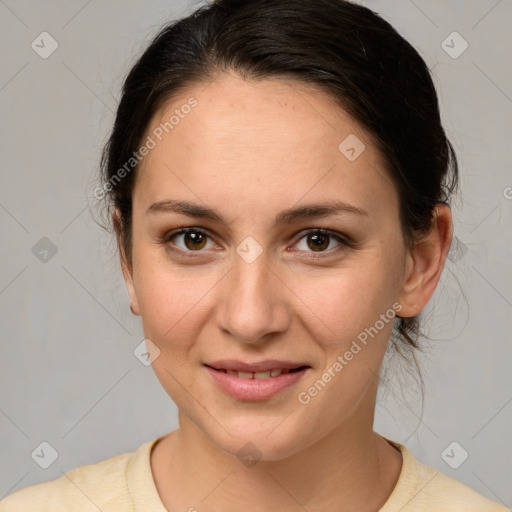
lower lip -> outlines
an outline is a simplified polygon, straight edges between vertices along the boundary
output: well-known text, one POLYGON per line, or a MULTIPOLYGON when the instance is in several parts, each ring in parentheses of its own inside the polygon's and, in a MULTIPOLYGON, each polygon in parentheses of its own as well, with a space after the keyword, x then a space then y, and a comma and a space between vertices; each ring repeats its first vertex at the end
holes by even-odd
POLYGON ((222 390, 235 399, 256 401, 268 399, 299 381, 310 368, 305 368, 301 370, 290 373, 283 373, 276 377, 270 377, 267 379, 259 379, 255 378, 247 379, 240 378, 237 376, 228 374, 222 371, 205 366, 216 383, 220 386, 222 390))

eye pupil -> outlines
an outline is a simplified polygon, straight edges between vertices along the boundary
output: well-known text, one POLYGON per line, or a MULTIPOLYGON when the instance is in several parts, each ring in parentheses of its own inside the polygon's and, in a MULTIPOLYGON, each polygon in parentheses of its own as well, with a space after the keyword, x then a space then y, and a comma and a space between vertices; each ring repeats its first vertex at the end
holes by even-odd
POLYGON ((206 237, 202 233, 196 232, 188 232, 184 234, 184 241, 187 248, 192 249, 200 249, 205 246, 206 241, 206 237), (189 244, 190 241, 193 244, 200 244, 198 245, 192 245, 192 248, 189 244))
POLYGON ((311 234, 307 237, 308 241, 308 246, 310 241, 313 243, 313 246, 310 246, 311 249, 318 252, 319 248, 321 250, 326 248, 329 244, 329 237, 328 235, 320 234, 311 234))

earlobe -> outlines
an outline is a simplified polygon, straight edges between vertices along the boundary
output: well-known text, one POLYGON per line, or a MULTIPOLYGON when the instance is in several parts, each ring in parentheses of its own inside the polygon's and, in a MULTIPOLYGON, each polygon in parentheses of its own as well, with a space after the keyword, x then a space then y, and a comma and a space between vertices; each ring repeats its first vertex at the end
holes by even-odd
POLYGON ((451 243, 453 229, 451 213, 449 206, 439 203, 434 210, 434 224, 429 232, 424 237, 417 241, 411 250, 407 252, 403 284, 399 298, 402 308, 400 312, 400 317, 412 317, 417 315, 427 304, 437 287, 451 243))
POLYGON ((125 281, 130 299, 130 308, 131 312, 135 315, 140 316, 140 312, 139 307, 137 295, 134 286, 131 274, 127 270, 125 276, 125 281))

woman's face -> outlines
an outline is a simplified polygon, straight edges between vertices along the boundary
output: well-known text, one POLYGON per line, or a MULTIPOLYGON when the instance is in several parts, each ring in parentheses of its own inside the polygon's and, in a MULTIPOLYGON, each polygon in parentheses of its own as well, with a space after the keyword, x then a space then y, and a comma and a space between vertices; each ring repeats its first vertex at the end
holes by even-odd
POLYGON ((246 82, 234 76, 225 75, 206 85, 202 83, 157 112, 144 140, 149 149, 138 172, 133 198, 133 274, 125 276, 135 313, 140 314, 158 379, 179 408, 181 418, 189 419, 215 444, 234 455, 249 441, 264 459, 273 460, 291 455, 330 434, 354 432, 355 427, 371 429, 378 373, 400 302, 407 257, 399 222, 398 195, 368 135, 323 93, 292 82, 272 80, 246 82), (250 383, 241 375, 208 368, 206 364, 226 369, 230 364, 236 366, 263 362, 262 370, 307 366, 305 370, 270 377, 264 373, 250 383), (190 216, 172 207, 170 202, 187 202, 190 216), (182 227, 193 228, 188 235, 176 232, 182 227))

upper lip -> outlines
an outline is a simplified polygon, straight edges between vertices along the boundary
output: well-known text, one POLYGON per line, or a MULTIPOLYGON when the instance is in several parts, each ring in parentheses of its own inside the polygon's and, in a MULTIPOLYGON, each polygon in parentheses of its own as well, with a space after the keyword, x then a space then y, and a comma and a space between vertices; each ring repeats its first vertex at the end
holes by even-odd
POLYGON ((250 372, 252 373, 259 372, 269 371, 273 369, 295 369, 301 367, 311 367, 307 363, 277 360, 267 360, 256 362, 248 363, 236 360, 218 360, 213 362, 205 363, 206 365, 219 370, 230 370, 250 372))

